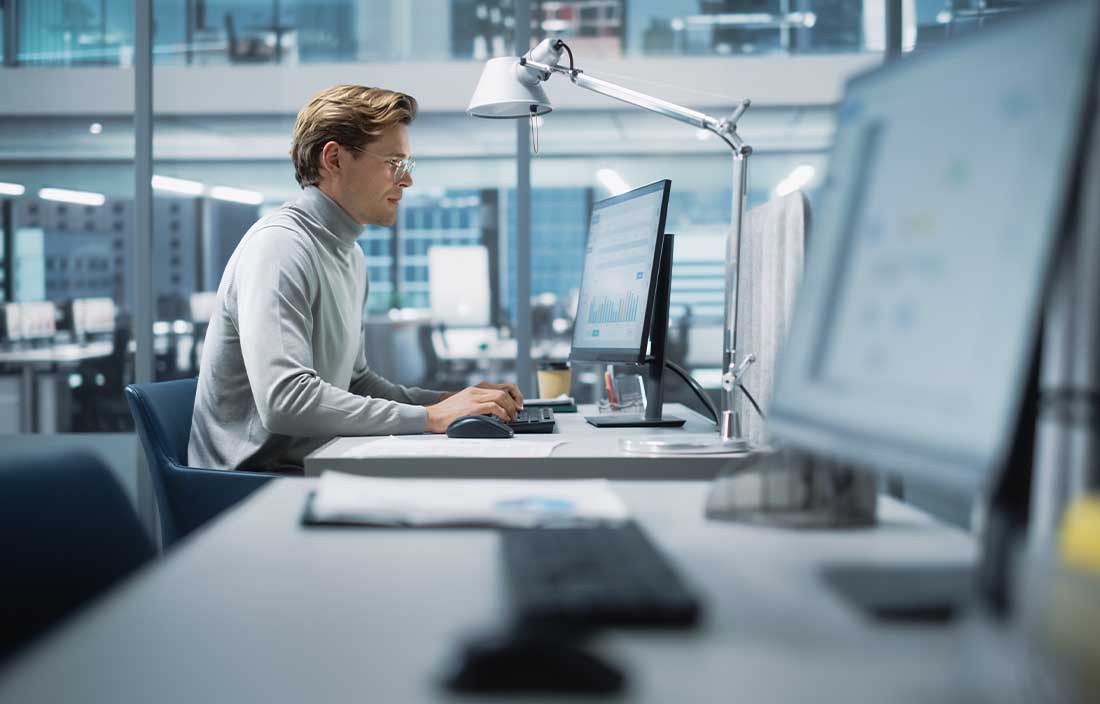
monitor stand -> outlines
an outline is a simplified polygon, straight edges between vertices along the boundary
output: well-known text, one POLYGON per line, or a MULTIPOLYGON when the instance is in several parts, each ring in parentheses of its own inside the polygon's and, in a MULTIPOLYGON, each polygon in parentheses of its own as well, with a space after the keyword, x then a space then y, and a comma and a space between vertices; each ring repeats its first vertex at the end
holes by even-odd
POLYGON ((663 239, 653 311, 653 319, 650 328, 650 355, 643 364, 630 366, 645 369, 646 409, 644 415, 603 415, 585 417, 588 423, 598 428, 649 427, 681 427, 686 423, 685 419, 673 416, 662 416, 663 404, 663 386, 662 381, 665 364, 665 345, 667 336, 670 298, 670 285, 674 235, 666 233, 663 239))

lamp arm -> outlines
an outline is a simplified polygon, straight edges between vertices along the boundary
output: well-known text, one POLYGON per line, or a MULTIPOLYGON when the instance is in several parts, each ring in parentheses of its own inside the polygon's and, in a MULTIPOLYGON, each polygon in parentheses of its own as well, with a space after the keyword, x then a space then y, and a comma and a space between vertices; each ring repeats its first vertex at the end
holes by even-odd
POLYGON ((752 153, 752 148, 744 143, 736 132, 736 123, 752 103, 748 99, 742 100, 728 117, 721 119, 585 74, 581 71, 535 61, 525 56, 520 59, 518 68, 523 78, 545 81, 554 73, 565 74, 577 86, 709 131, 719 136, 733 151, 731 226, 727 234, 724 302, 723 389, 720 428, 723 441, 729 444, 743 443, 737 397, 739 377, 755 359, 751 354, 738 361, 736 332, 739 279, 737 271, 740 256, 747 178, 747 159, 752 153))
POLYGON ((520 60, 520 66, 531 68, 542 73, 541 80, 547 80, 552 73, 565 74, 577 86, 621 101, 640 108, 713 132, 725 141, 736 154, 746 155, 745 150, 751 152, 751 148, 747 147, 736 132, 736 122, 752 102, 745 100, 741 101, 729 117, 722 119, 715 118, 704 113, 591 76, 579 70, 571 70, 562 66, 545 64, 525 58, 520 60))

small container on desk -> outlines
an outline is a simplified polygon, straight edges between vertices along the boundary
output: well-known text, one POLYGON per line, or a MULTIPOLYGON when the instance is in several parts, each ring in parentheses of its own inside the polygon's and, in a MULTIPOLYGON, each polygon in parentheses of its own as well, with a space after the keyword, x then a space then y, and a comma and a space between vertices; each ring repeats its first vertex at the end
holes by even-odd
POLYGON ((608 365, 597 404, 598 416, 585 417, 588 423, 597 427, 681 427, 685 422, 683 418, 661 416, 661 399, 659 390, 653 403, 657 405, 651 407, 645 378, 638 374, 615 375, 613 365, 608 365))

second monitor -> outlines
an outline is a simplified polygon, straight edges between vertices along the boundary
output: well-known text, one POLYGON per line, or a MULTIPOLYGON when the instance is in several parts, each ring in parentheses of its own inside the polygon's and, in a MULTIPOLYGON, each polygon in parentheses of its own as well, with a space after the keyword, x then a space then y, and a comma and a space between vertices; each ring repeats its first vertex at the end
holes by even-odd
POLYGON ((574 361, 642 365, 646 367, 646 415, 616 415, 587 417, 587 422, 598 427, 683 426, 684 418, 662 417, 663 396, 661 384, 665 362, 664 351, 667 332, 673 237, 664 233, 671 182, 665 179, 595 203, 592 211, 570 357, 574 361))

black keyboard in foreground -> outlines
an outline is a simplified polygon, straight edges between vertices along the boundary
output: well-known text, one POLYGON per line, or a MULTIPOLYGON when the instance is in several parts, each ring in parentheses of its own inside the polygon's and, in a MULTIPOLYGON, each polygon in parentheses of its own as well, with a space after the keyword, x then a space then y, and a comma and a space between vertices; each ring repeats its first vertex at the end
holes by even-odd
POLYGON ((527 433, 552 433, 556 423, 553 411, 548 408, 537 407, 518 411, 516 420, 507 423, 516 434, 527 433))
POLYGON ((686 626, 696 622, 701 605, 635 522, 624 525, 557 529, 518 529, 503 531, 502 542, 507 578, 516 615, 520 621, 584 626, 637 625, 686 626))

